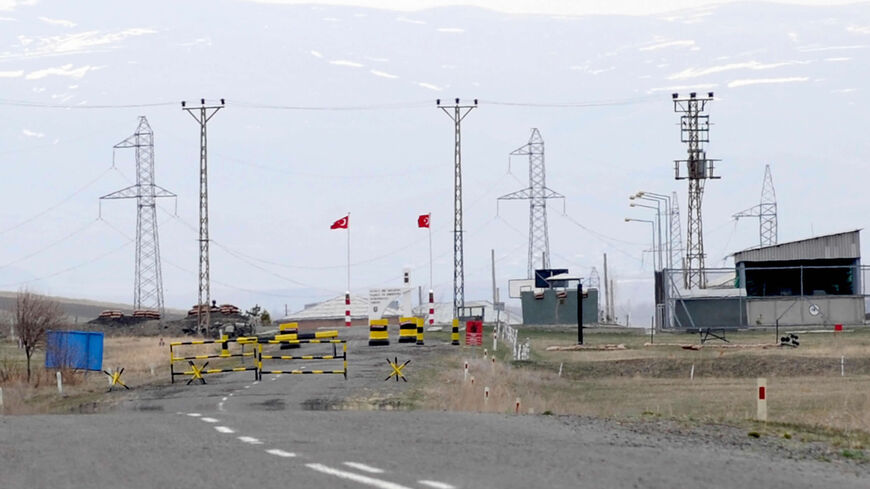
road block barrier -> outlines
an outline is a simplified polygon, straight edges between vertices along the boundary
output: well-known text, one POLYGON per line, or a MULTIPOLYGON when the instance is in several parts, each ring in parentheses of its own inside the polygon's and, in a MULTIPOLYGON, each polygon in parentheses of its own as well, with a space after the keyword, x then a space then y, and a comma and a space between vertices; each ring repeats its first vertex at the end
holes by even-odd
POLYGON ((418 318, 414 317, 400 317, 399 320, 400 325, 399 330, 399 336, 398 343, 413 343, 417 341, 418 318))
POLYGON ((175 383, 175 376, 192 376, 187 383, 191 383, 195 380, 199 380, 202 385, 206 383, 203 375, 219 373, 253 371, 257 380, 260 376, 256 358, 256 350, 255 346, 258 342, 257 337, 239 337, 232 340, 225 336, 217 340, 197 340, 178 342, 170 342, 169 348, 170 352, 170 366, 171 382, 175 383), (175 357, 175 347, 198 345, 210 345, 218 344, 222 347, 219 353, 213 353, 175 357), (239 357, 241 366, 207 369, 211 359, 230 359, 239 357), (187 362, 190 369, 178 371, 174 365, 179 362, 187 362), (234 344, 240 347, 238 353, 231 353, 229 346, 234 344), (245 357, 251 357, 254 365, 248 366, 244 365, 245 357), (196 365, 195 360, 208 360, 201 365, 196 365), (250 346, 250 351, 244 352, 246 346, 250 346))
POLYGON ((451 340, 451 345, 460 345, 459 326, 459 318, 454 318, 452 323, 451 340))
MULTIPOLYGON (((279 339, 277 335, 274 339, 261 342, 258 346, 258 358, 257 362, 260 375, 267 374, 341 374, 347 380, 347 340, 337 339, 279 339), (302 355, 275 355, 270 352, 263 353, 263 345, 301 344, 325 344, 332 345, 332 354, 302 355), (343 369, 339 370, 335 369, 313 369, 309 370, 297 369, 286 370, 282 369, 264 368, 263 360, 294 361, 317 361, 342 360, 343 369), (341 355, 337 352, 337 347, 341 343, 341 355)), ((318 334, 331 333, 323 332, 318 334)))
POLYGON ((388 320, 386 319, 375 319, 370 321, 369 346, 382 346, 389 345, 388 320))

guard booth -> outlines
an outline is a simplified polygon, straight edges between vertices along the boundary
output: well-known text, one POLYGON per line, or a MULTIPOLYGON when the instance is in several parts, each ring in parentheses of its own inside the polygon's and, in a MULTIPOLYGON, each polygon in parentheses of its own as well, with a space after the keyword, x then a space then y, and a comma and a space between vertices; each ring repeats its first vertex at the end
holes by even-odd
POLYGON ((469 321, 484 321, 485 306, 459 306, 457 312, 460 323, 465 323, 469 321))

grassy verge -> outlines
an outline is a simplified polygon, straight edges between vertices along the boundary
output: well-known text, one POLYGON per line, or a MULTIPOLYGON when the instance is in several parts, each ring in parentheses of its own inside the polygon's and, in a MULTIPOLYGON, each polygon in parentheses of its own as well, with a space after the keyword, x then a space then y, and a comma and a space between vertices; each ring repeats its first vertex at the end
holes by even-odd
MULTIPOLYGON (((800 348, 772 348, 720 349, 713 342, 696 351, 674 346, 645 346, 650 337, 641 334, 586 331, 586 345, 623 344, 626 349, 613 351, 546 351, 547 346, 576 344, 576 329, 543 329, 521 328, 519 338, 531 340, 532 354, 529 362, 513 362, 509 349, 502 345, 493 358, 491 332, 486 333, 487 358, 482 348, 459 347, 451 354, 433 360, 430 373, 411 395, 417 406, 429 409, 514 413, 518 397, 521 413, 586 415, 631 422, 665 418, 689 425, 728 424, 762 436, 805 442, 822 442, 838 449, 841 457, 860 462, 866 461, 870 442, 870 332, 862 330, 844 334, 802 334, 800 348), (755 422, 757 377, 767 377, 769 423, 755 422), (841 376, 840 360, 844 357, 845 375, 841 376), (463 368, 466 360, 470 366, 467 379, 463 368)), ((773 342, 774 332, 742 332, 727 335, 732 344, 753 345, 773 342)), ((698 335, 658 334, 655 343, 698 344, 698 335)))

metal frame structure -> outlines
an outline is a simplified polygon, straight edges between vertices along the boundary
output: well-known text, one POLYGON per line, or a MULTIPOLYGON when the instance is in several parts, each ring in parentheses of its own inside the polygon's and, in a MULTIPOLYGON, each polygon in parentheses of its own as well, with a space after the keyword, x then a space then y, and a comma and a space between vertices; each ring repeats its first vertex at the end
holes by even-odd
POLYGON ((511 156, 524 155, 529 156, 529 187, 501 196, 496 200, 529 200, 529 220, 528 273, 527 278, 534 278, 534 271, 538 263, 544 269, 550 269, 550 259, 546 201, 550 199, 565 199, 564 195, 554 191, 546 186, 546 177, 544 155, 544 142, 538 129, 533 127, 528 143, 510 153, 511 156), (537 257, 541 257, 541 262, 537 261, 537 257))
POLYGON ((461 122, 478 104, 476 98, 472 105, 460 105, 460 99, 455 97, 455 104, 451 106, 442 106, 440 98, 436 100, 436 106, 449 116, 454 123, 454 133, 455 137, 454 148, 454 317, 458 317, 460 309, 464 307, 464 267, 463 234, 462 180, 461 163, 461 122))
POLYGON ((100 197, 100 201, 119 199, 137 199, 137 221, 133 309, 146 309, 158 311, 162 316, 165 311, 164 304, 158 228, 155 199, 169 197, 177 198, 175 194, 155 184, 154 155, 154 137, 153 132, 145 116, 140 116, 135 133, 114 146, 114 149, 134 148, 136 163, 136 184, 100 197))
POLYGON ((772 176, 769 164, 765 166, 765 171, 760 202, 759 204, 743 211, 733 215, 735 220, 747 217, 757 217, 759 220, 759 246, 763 247, 776 245, 778 242, 778 221, 776 197, 775 191, 772 180, 772 176))
POLYGON ((206 105, 206 100, 201 98, 199 107, 188 107, 185 101, 181 102, 182 110, 186 111, 196 120, 200 127, 200 187, 199 210, 199 268, 198 291, 198 329, 200 333, 210 333, 210 309, 211 305, 210 294, 209 238, 207 164, 207 122, 221 109, 226 105, 224 99, 220 99, 220 105, 206 105))
POLYGON ((687 144, 687 160, 675 160, 675 178, 679 180, 688 179, 688 222, 686 252, 686 269, 685 278, 686 288, 706 288, 706 281, 703 271, 705 267, 705 256, 703 239, 702 204, 703 193, 706 180, 721 178, 714 175, 714 163, 719 160, 708 159, 702 145, 709 142, 709 116, 703 115, 707 103, 713 101, 713 92, 708 92, 707 97, 698 97, 697 92, 691 92, 688 98, 680 98, 678 93, 672 94, 675 112, 682 113, 680 125, 681 131, 681 141, 687 144), (686 168, 686 175, 681 174, 680 169, 683 164, 686 168))

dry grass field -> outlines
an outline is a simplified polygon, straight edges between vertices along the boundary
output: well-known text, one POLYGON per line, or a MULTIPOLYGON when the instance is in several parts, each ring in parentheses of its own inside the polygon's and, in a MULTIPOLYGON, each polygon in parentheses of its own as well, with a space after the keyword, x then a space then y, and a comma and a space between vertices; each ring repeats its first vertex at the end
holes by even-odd
MULTIPOLYGON (((491 334, 486 335, 487 358, 483 359, 483 348, 463 348, 442 362, 441 369, 431 375, 414 396, 420 406, 438 409, 515 413, 517 397, 522 413, 587 415, 617 419, 672 418, 694 423, 720 423, 751 424, 756 412, 756 377, 767 377, 768 389, 769 426, 797 426, 811 433, 829 432, 848 439, 845 444, 860 448, 870 442, 870 331, 859 328, 851 332, 800 334, 800 347, 723 348, 724 343, 711 341, 697 351, 674 346, 649 346, 650 337, 635 333, 587 331, 585 345, 623 344, 626 349, 613 351, 546 351, 547 346, 576 344, 576 329, 548 330, 521 328, 519 337, 531 339, 532 357, 529 362, 512 362, 503 344, 495 354, 496 362, 492 363, 491 334), (469 362, 469 379, 464 375, 464 361, 469 362), (483 394, 488 386, 490 392, 488 401, 483 394), (845 365, 841 375, 841 356, 845 365)), ((758 345, 774 342, 774 331, 728 333, 730 345, 758 345)), ((653 344, 698 344, 698 335, 657 334, 653 344)))
MULTIPOLYGON (((38 350, 32 359, 33 375, 30 383, 26 383, 26 367, 24 353, 13 342, 1 341, 0 346, 0 387, 3 391, 3 413, 8 414, 47 412, 66 412, 78 410, 81 406, 101 399, 108 387, 109 377, 101 372, 86 372, 67 369, 62 370, 64 396, 57 395, 56 370, 44 368, 44 351, 38 350)), ((168 357, 168 342, 178 339, 163 338, 167 345, 159 346, 159 337, 106 337, 104 341, 103 369, 111 371, 125 368, 121 380, 132 387, 157 382, 164 382, 169 380, 168 357)))

